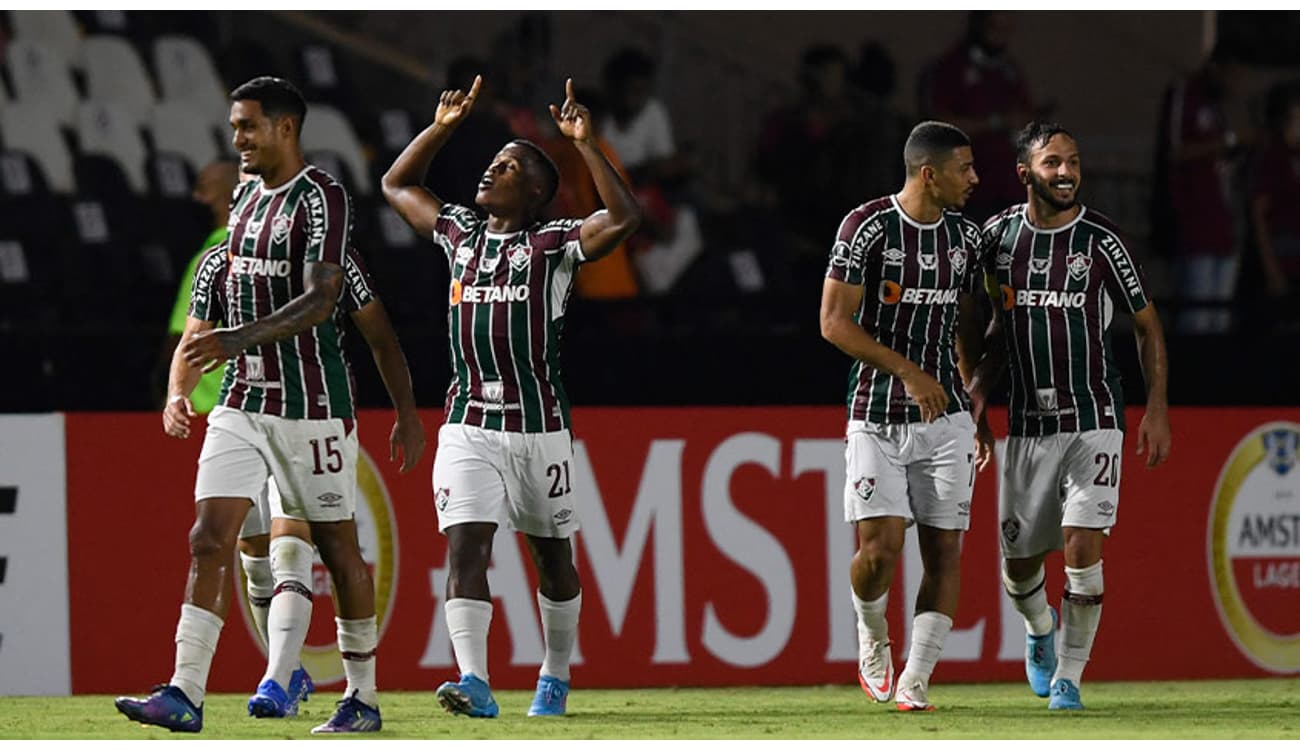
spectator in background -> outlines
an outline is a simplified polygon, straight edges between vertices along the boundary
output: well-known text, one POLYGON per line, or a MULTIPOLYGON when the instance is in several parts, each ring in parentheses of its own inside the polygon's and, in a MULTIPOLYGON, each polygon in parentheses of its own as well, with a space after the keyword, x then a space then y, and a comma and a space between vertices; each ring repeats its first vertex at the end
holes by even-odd
POLYGON ((1183 333, 1223 333, 1231 328, 1231 312, 1226 306, 1233 298, 1239 266, 1239 250, 1233 206, 1233 159, 1240 141, 1225 115, 1224 102, 1240 86, 1243 70, 1235 54, 1220 44, 1200 68, 1174 82, 1165 92, 1158 133, 1157 166, 1154 191, 1153 233, 1172 262, 1176 287, 1184 302, 1212 301, 1217 307, 1185 307, 1177 319, 1176 328, 1183 333))
POLYGON ((1016 160, 1015 138, 1019 129, 1033 117, 1031 98, 1021 67, 1006 51, 1013 31, 1011 15, 1005 11, 973 11, 969 13, 966 34, 950 51, 925 67, 919 85, 919 106, 921 117, 949 122, 966 132, 982 164, 995 166, 981 170, 981 185, 965 208, 965 215, 981 223, 1006 205, 1023 200, 1024 188, 1011 167, 1016 160))
MULTIPOLYGON (((457 205, 473 206, 477 190, 475 178, 481 175, 485 164, 492 163, 502 143, 515 139, 509 124, 500 113, 492 84, 483 83, 478 95, 478 103, 461 124, 455 148, 447 150, 430 166, 424 184, 436 194, 457 205)), ((468 91, 472 87, 476 76, 490 66, 471 55, 454 58, 448 65, 446 77, 446 89, 468 91)))
POLYGON ((1249 174, 1250 218, 1259 253, 1265 291, 1272 300, 1286 299, 1287 303, 1282 313, 1289 321, 1296 319, 1295 290, 1300 284, 1300 99, 1295 82, 1275 86, 1269 93, 1266 112, 1271 136, 1252 155, 1249 174))
MULTIPOLYGON (((233 191, 240 178, 239 170, 233 160, 219 159, 205 166, 196 178, 192 198, 210 209, 213 219, 211 231, 187 266, 181 278, 166 337, 159 354, 159 361, 155 373, 159 396, 165 391, 167 375, 174 351, 180 340, 189 313, 191 292, 196 268, 204 253, 210 248, 226 239, 228 229, 229 205, 233 191)), ((196 413, 207 414, 215 407, 223 375, 222 369, 216 369, 202 376, 190 397, 196 413)))
MULTIPOLYGON (((541 142, 542 147, 555 163, 562 178, 550 210, 551 215, 556 218, 588 216, 603 208, 595 183, 580 154, 567 139, 558 133, 541 142)), ((588 264, 576 278, 576 292, 579 297, 591 299, 619 299, 636 297, 639 292, 638 283, 626 243, 621 243, 600 263, 588 264)), ((594 128, 593 143, 626 181, 627 176, 613 148, 602 135, 600 126, 606 114, 603 100, 598 92, 578 88, 575 97, 587 105, 594 128)))

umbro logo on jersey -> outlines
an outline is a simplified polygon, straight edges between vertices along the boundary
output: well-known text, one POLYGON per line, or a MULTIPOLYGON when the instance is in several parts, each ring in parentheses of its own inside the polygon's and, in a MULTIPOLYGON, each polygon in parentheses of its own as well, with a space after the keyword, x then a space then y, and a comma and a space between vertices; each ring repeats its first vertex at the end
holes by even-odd
POLYGON ((894 248, 888 248, 882 252, 884 263, 892 265, 902 265, 905 257, 905 253, 902 250, 894 248))
POLYGON ((1092 264, 1092 258, 1081 253, 1067 255, 1067 268, 1070 276, 1076 279, 1082 280, 1087 278, 1092 264))
POLYGON ((251 275, 281 277, 288 277, 291 272, 291 262, 287 259, 273 259, 237 256, 230 259, 230 275, 251 275))
POLYGON ((878 295, 881 302, 888 305, 900 304, 956 304, 961 290, 956 288, 948 289, 904 288, 895 282, 888 280, 882 280, 878 295))
POLYGON ((1012 265, 1013 258, 1010 253, 1003 252, 996 255, 995 261, 998 268, 1008 268, 1012 265))
POLYGON ((465 246, 457 247, 456 254, 456 262, 466 266, 474 258, 474 251, 472 248, 465 246))

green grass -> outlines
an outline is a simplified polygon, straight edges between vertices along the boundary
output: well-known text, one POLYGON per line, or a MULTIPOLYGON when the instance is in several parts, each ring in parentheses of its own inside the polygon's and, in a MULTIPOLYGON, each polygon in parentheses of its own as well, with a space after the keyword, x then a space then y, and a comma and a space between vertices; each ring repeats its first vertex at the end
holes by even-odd
MULTIPOLYGON (((969 738, 1088 739, 1117 738, 1300 739, 1300 680, 1273 680, 1124 683, 1085 683, 1083 693, 1087 711, 1067 714, 1051 712, 1021 684, 935 685, 930 694, 940 711, 924 714, 901 714, 889 706, 872 705, 857 687, 612 690, 575 690, 569 701, 570 716, 560 719, 524 718, 531 692, 497 692, 502 717, 491 721, 448 716, 438 708, 430 692, 382 692, 384 731, 369 738, 442 739, 711 739, 890 738, 961 739, 969 738)), ((110 696, 80 696, 68 698, 0 697, 0 739, 165 739, 195 737, 132 724, 114 710, 110 696)), ((335 693, 314 696, 296 720, 252 720, 244 714, 245 695, 208 695, 204 731, 198 737, 209 739, 307 738, 311 727, 327 719, 335 693)))

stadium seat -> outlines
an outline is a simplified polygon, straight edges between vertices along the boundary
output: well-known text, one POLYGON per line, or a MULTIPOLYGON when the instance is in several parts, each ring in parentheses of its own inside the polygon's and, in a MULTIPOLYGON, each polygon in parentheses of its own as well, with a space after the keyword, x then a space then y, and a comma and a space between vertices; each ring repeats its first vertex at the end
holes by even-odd
POLYGON ((67 62, 77 68, 81 68, 81 53, 82 33, 72 12, 65 10, 10 10, 10 18, 14 39, 33 42, 54 49, 67 62))
POLYGON ((308 112, 302 135, 303 148, 305 152, 333 152, 343 161, 350 173, 352 183, 350 187, 357 193, 367 196, 373 192, 366 158, 359 142, 349 122, 338 110, 327 104, 308 104, 308 112))
POLYGON ((78 132, 82 154, 101 155, 113 159, 126 177, 131 190, 138 194, 146 193, 148 186, 145 169, 147 151, 144 142, 132 119, 119 106, 104 103, 86 102, 81 105, 78 116, 78 132))
POLYGON ((54 113, 61 125, 70 125, 75 121, 79 97, 67 59, 56 49, 39 42, 16 39, 9 43, 6 52, 6 61, 16 100, 25 103, 38 103, 54 113))
POLYGON ((181 156, 196 173, 220 155, 212 129, 198 102, 193 100, 168 100, 160 103, 155 107, 151 118, 150 127, 155 152, 159 154, 171 154, 181 156))
POLYGON ((110 35, 98 35, 85 38, 82 47, 87 87, 87 98, 94 102, 117 105, 136 125, 146 122, 157 100, 153 84, 145 67, 133 47, 123 38, 110 35))
POLYGON ((70 195, 75 189, 75 184, 71 154, 59 128, 58 118, 43 104, 18 101, 11 103, 0 109, 0 135, 7 149, 26 153, 39 168, 51 192, 70 195))
POLYGON ((158 37, 153 44, 153 65, 162 98, 167 101, 186 102, 196 111, 203 113, 209 122, 225 132, 229 107, 226 99, 227 87, 223 84, 207 51, 198 41, 191 37, 171 34, 158 37))

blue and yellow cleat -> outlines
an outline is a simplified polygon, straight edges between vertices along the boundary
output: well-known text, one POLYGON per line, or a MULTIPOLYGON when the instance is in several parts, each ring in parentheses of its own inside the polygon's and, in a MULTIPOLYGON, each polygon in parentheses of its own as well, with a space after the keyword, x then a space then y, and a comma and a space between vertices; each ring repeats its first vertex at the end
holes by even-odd
POLYGON ((286 691, 275 681, 271 679, 266 679, 258 686, 257 691, 249 700, 247 706, 248 714, 256 718, 283 718, 290 715, 289 710, 292 705, 296 716, 296 700, 292 701, 286 691))
POLYGON ((171 685, 158 685, 153 688, 149 697, 142 699, 127 697, 118 697, 115 701, 115 708, 132 721, 166 728, 173 732, 187 732, 196 733, 201 731, 203 721, 202 706, 195 707, 181 689, 171 685))
POLYGON ((566 712, 567 696, 569 692, 569 683, 556 677, 543 675, 538 679, 535 695, 527 714, 529 716, 563 716, 566 712))
POLYGON ((310 730, 312 734, 377 732, 382 728, 382 721, 379 709, 361 701, 354 695, 336 702, 337 709, 328 722, 317 726, 310 730))
POLYGON ((1056 611, 1051 608, 1052 630, 1041 637, 1026 633, 1025 669, 1029 684, 1036 696, 1049 697, 1051 681, 1057 666, 1055 646, 1058 618, 1056 611))
POLYGON ((286 716, 297 716, 300 702, 307 702, 314 691, 314 684, 304 667, 300 665, 292 674, 286 692, 290 699, 290 704, 287 708, 286 716))
POLYGON ((499 708, 491 693, 489 685, 471 672, 462 676, 459 682, 444 682, 437 690, 435 694, 440 705, 449 713, 478 718, 494 718, 498 716, 499 708))
POLYGON ((1085 706, 1081 703, 1079 688, 1069 679, 1059 679, 1051 684, 1049 710, 1083 710, 1085 706))

